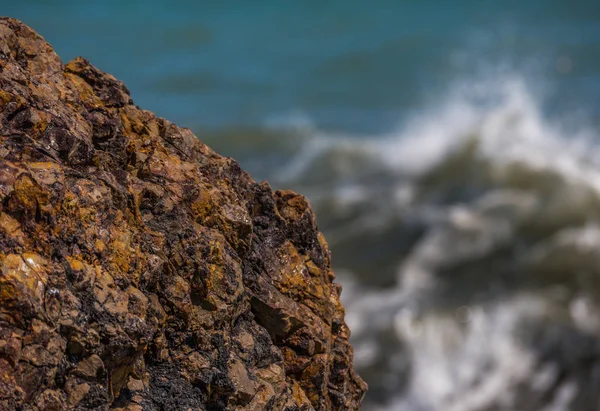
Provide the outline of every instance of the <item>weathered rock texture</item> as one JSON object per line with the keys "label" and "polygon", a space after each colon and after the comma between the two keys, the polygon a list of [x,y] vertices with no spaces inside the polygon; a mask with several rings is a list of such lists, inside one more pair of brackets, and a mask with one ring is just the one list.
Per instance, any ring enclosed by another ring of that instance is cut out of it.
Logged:
{"label": "weathered rock texture", "polygon": [[0,314],[0,410],[123,409],[127,410],[232,409],[256,410],[357,409],[366,387],[353,370],[349,334],[330,263],[329,251],[306,199],[290,191],[272,191],[267,183],[256,183],[232,159],[221,157],[199,141],[192,133],[135,106],[124,84],[79,57],[64,66],[49,44],[22,22],[0,18]]}

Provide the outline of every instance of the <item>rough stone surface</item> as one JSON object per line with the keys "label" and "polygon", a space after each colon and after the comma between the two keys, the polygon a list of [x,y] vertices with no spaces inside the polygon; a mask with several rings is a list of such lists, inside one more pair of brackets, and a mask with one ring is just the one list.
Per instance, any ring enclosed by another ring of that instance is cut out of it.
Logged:
{"label": "rough stone surface", "polygon": [[366,386],[353,370],[349,336],[326,242],[318,230],[310,206],[302,196],[288,191],[273,192],[267,183],[256,183],[234,160],[217,155],[190,132],[135,106],[125,85],[80,57],[64,65],[48,43],[31,29],[14,19],[2,18],[0,27],[0,410],[118,409],[123,410],[255,410],[358,409]]}

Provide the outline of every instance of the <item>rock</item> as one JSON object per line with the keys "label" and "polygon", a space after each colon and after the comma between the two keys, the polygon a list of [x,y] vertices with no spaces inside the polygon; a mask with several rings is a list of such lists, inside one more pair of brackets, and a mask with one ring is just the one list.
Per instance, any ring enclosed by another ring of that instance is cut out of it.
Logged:
{"label": "rock", "polygon": [[256,183],[234,160],[220,156],[197,139],[192,133],[135,106],[125,85],[80,57],[64,65],[48,43],[28,27],[13,19],[3,17],[0,21],[0,329],[0,409],[104,409],[141,410],[294,409],[343,410],[358,409],[366,386],[353,369],[349,334],[330,263],[329,251],[306,198],[289,191],[272,191],[267,182]]}
{"label": "rock", "polygon": [[95,354],[79,362],[73,372],[74,375],[81,377],[84,379],[93,381],[98,378],[98,374],[105,367],[101,359],[98,355]]}
{"label": "rock", "polygon": [[256,393],[253,381],[249,377],[245,365],[239,360],[232,360],[228,367],[228,376],[232,383],[237,397],[236,400],[243,405],[245,405],[252,400]]}

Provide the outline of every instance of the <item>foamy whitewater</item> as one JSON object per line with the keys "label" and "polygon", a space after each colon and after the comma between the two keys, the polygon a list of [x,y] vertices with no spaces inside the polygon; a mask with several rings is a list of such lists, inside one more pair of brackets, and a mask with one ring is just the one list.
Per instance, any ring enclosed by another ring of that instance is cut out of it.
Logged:
{"label": "foamy whitewater", "polygon": [[445,102],[428,112],[414,117],[394,132],[381,136],[328,135],[310,127],[310,122],[296,114],[288,122],[301,148],[269,177],[275,185],[293,187],[309,196],[332,248],[334,263],[344,287],[343,298],[356,352],[355,364],[370,384],[365,410],[469,411],[482,410],[596,410],[600,405],[597,387],[600,383],[600,322],[598,300],[600,265],[600,159],[598,135],[582,126],[568,131],[561,120],[543,117],[539,105],[522,80],[514,76],[482,84],[461,85],[450,91]]}

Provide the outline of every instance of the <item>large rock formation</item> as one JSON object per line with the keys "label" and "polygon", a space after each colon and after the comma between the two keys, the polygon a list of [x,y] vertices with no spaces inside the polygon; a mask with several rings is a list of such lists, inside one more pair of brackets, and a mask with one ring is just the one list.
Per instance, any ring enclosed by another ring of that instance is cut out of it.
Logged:
{"label": "large rock formation", "polygon": [[199,410],[236,409],[253,410],[358,409],[366,386],[353,370],[349,335],[325,240],[317,229],[313,212],[304,197],[288,191],[273,192],[267,183],[256,183],[234,160],[220,156],[199,141],[192,133],[135,106],[124,84],[79,58],[64,65],[44,39],[19,21],[0,18],[0,342],[0,410],[120,409],[125,410]]}

